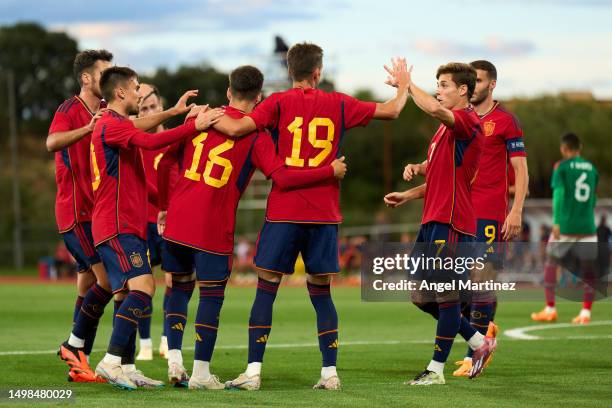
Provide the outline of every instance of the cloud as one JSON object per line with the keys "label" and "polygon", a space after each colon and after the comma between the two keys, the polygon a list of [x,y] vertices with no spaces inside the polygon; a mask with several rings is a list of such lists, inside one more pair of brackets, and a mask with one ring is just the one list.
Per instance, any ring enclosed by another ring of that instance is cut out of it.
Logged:
{"label": "cloud", "polygon": [[[0,22],[5,24],[23,20],[36,21],[51,27],[68,27],[75,26],[82,31],[89,32],[98,30],[102,26],[128,25],[148,29],[154,28],[158,31],[183,31],[187,29],[230,29],[234,30],[259,29],[279,22],[312,20],[321,16],[316,10],[329,11],[330,5],[319,7],[315,4],[307,8],[299,0],[235,0],[231,2],[216,0],[148,0],[144,2],[117,0],[110,0],[83,2],[79,0],[51,1],[19,0],[4,0],[0,5]],[[333,2],[331,8],[339,7],[341,3]]]}
{"label": "cloud", "polygon": [[500,57],[505,56],[519,56],[529,54],[536,50],[535,44],[529,41],[513,40],[506,40],[496,37],[492,37],[479,44],[463,43],[451,40],[446,41],[433,39],[423,39],[417,40],[412,43],[412,47],[427,55],[444,56],[455,56],[459,57],[472,56],[481,56],[479,57],[494,56]]}

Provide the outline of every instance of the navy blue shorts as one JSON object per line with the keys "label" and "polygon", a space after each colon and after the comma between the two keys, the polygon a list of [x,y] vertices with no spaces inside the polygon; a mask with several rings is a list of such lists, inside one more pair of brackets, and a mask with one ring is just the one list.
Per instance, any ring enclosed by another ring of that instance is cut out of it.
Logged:
{"label": "navy blue shorts", "polygon": [[147,247],[146,242],[135,235],[131,234],[122,234],[104,242],[97,247],[107,272],[113,293],[121,291],[127,288],[127,282],[132,279],[142,275],[152,274],[151,267],[147,255]]}
{"label": "navy blue shorts", "polygon": [[85,222],[81,223],[77,223],[74,228],[69,231],[62,234],[63,239],[68,250],[77,262],[77,272],[83,272],[87,271],[92,267],[90,266],[101,262],[99,255],[96,251],[93,242],[93,238],[91,228],[91,222]]}
{"label": "navy blue shorts", "polygon": [[[461,233],[453,229],[451,225],[437,222],[429,222],[421,226],[411,257],[415,258],[419,257],[432,258],[453,259],[473,257],[473,246],[475,239],[473,236]],[[412,276],[413,279],[422,280],[439,281],[441,282],[455,280],[459,277],[464,280],[469,274],[468,268],[458,268],[445,272],[440,269],[421,267]],[[462,272],[457,274],[457,270]]]}
{"label": "navy blue shorts", "polygon": [[481,219],[477,219],[477,235],[476,239],[478,251],[479,254],[486,254],[487,261],[492,262],[495,268],[500,269],[503,265],[505,246],[505,244],[502,239],[501,230],[502,225],[497,220]]}
{"label": "navy blue shorts", "polygon": [[149,251],[149,258],[151,266],[153,267],[161,264],[162,254],[162,248],[165,243],[164,239],[158,234],[157,225],[156,223],[147,223],[147,244]]}
{"label": "navy blue shorts", "polygon": [[285,274],[293,274],[298,254],[301,254],[306,267],[306,273],[313,275],[335,274],[340,272],[338,250],[338,224],[307,224],[270,222],[266,221],[259,234],[254,262],[256,267],[263,270]]}
{"label": "navy blue shorts", "polygon": [[232,266],[233,256],[229,255],[218,254],[197,249],[170,241],[166,241],[162,251],[162,269],[166,272],[174,274],[191,274],[195,269],[197,280],[203,283],[219,283],[227,281],[229,279]]}

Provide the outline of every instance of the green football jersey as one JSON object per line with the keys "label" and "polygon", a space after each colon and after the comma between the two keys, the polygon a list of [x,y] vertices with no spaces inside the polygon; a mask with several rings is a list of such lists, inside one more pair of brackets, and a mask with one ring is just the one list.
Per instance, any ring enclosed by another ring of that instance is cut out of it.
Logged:
{"label": "green football jersey", "polygon": [[596,189],[598,182],[598,173],[594,165],[580,156],[579,156],[559,162],[554,171],[552,177],[551,186],[553,190],[558,187],[562,187],[564,191],[560,214],[554,214],[559,223],[561,234],[576,235],[590,235],[596,232],[594,211],[596,200]]}

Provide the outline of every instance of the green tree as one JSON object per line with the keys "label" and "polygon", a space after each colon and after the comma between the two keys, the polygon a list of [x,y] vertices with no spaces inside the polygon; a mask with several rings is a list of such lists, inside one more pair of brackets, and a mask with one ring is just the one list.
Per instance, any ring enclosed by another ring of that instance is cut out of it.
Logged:
{"label": "green tree", "polygon": [[[60,102],[76,91],[76,83],[72,74],[72,62],[78,50],[76,41],[63,32],[49,32],[37,23],[18,23],[11,26],[0,26],[0,67],[3,72],[12,70],[15,76],[18,126],[20,130],[30,130],[43,133],[48,127],[49,121]],[[6,115],[6,83],[3,79],[1,90],[2,115]]]}

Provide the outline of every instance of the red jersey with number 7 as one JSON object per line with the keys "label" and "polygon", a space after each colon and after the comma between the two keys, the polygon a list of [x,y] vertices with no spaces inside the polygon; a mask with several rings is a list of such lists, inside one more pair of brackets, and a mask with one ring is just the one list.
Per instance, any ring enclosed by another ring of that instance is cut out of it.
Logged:
{"label": "red jersey with number 7", "polygon": [[441,124],[430,144],[428,151],[428,160],[426,174],[426,187],[423,212],[422,225],[433,221],[451,225],[455,231],[469,235],[476,235],[476,223],[471,196],[471,186],[478,169],[483,141],[483,135],[478,116],[472,108],[452,110],[455,121],[453,128]]}
{"label": "red jersey with number 7", "polygon": [[[56,169],[55,173],[57,188],[55,207],[56,222],[60,233],[68,232],[79,222],[86,222],[91,221],[93,202],[93,192],[91,186],[91,177],[89,163],[91,132],[77,142],[55,153],[55,159]],[[74,96],[60,105],[55,114],[49,129],[48,134],[59,132],[65,132],[81,128],[89,124],[94,114],[78,96]]]}
{"label": "red jersey with number 7", "polygon": [[147,217],[147,190],[145,173],[140,148],[151,150],[159,149],[197,132],[193,121],[170,130],[154,134],[147,133],[136,128],[132,121],[114,111],[110,110],[103,114],[96,124],[92,137],[91,148],[91,170],[93,182],[94,200],[92,223],[93,240],[96,246],[120,234],[133,234],[146,241]]}
{"label": "red jersey with number 7", "polygon": [[[280,183],[277,188],[291,189],[335,178],[333,168],[328,165],[306,171],[299,171],[286,166],[283,159],[276,155],[276,148],[269,133],[265,131],[257,131],[237,139],[231,138],[213,129],[209,129],[190,140],[182,141],[170,148],[163,156],[158,169],[158,177],[160,200],[160,207],[167,210],[166,226],[163,235],[164,239],[204,251],[220,254],[232,254],[234,247],[234,230],[238,203],[256,168],[260,169],[266,177],[271,177]],[[179,177],[168,199],[169,166],[178,160]],[[225,114],[233,118],[242,118],[244,113],[232,107],[225,107]]]}
{"label": "red jersey with number 7", "polygon": [[[336,158],[340,156],[340,146],[346,131],[354,127],[367,125],[374,115],[376,104],[372,102],[364,102],[344,94],[336,92],[329,93],[316,89],[294,88],[283,92],[273,93],[255,108],[248,116],[253,119],[258,129],[267,128],[271,132],[279,156],[284,159],[285,164],[295,169],[310,169],[328,165]],[[284,191],[274,184],[268,199],[266,219],[271,222],[316,223],[340,223],[342,219],[339,203],[339,182],[335,180],[327,180],[316,185]]]}

